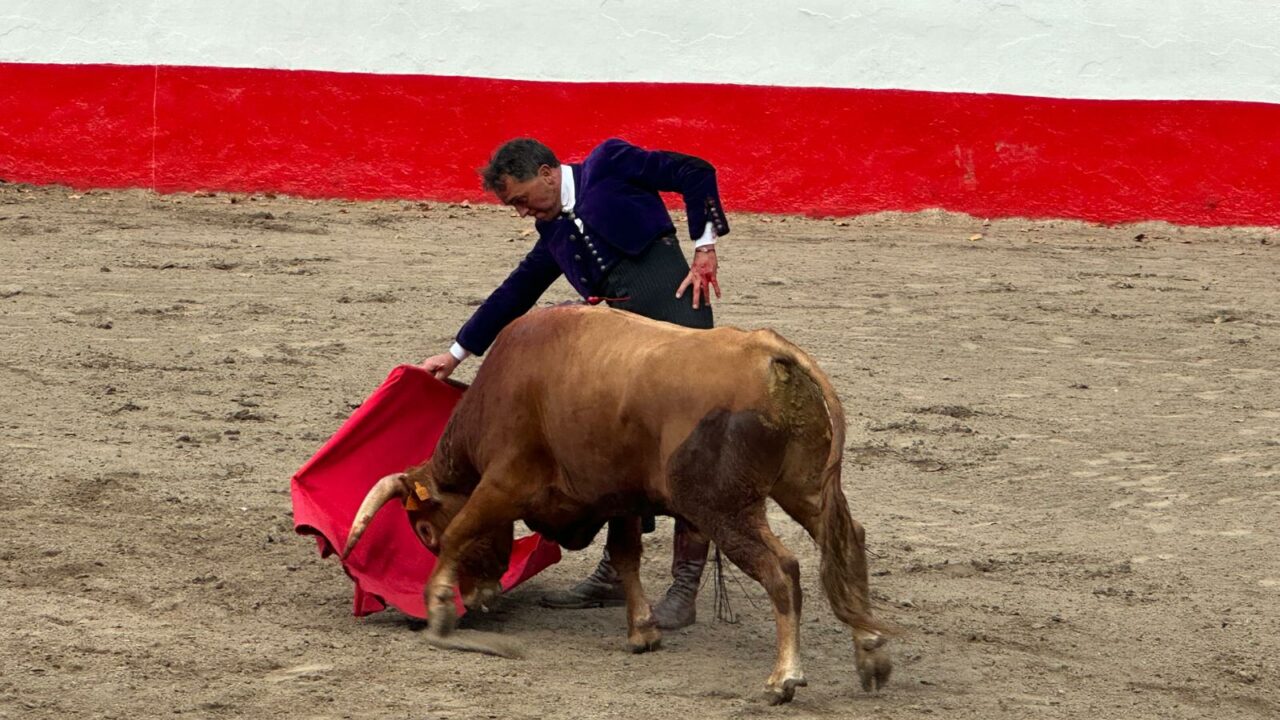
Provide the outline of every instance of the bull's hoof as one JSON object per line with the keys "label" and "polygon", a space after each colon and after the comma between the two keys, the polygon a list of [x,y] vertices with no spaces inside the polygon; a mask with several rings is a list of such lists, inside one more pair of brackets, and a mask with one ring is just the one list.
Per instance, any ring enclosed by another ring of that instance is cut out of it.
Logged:
{"label": "bull's hoof", "polygon": [[502,593],[501,585],[496,581],[477,584],[463,598],[463,604],[469,610],[473,611],[478,610],[487,612],[495,599]]}
{"label": "bull's hoof", "polygon": [[803,676],[787,678],[779,682],[772,682],[768,683],[764,700],[770,705],[778,705],[792,701],[795,695],[796,688],[807,686],[807,680]]}
{"label": "bull's hoof", "polygon": [[861,681],[862,688],[868,692],[876,692],[886,685],[892,670],[892,664],[887,651],[883,646],[883,642],[877,643],[866,642],[856,644],[855,660],[856,668]]}
{"label": "bull's hoof", "polygon": [[452,591],[433,598],[428,607],[428,623],[429,631],[436,636],[443,637],[453,632],[457,624],[457,612],[453,602]]}
{"label": "bull's hoof", "polygon": [[637,654],[653,651],[660,649],[662,639],[660,634],[655,634],[629,638],[626,645],[627,649],[630,653]]}

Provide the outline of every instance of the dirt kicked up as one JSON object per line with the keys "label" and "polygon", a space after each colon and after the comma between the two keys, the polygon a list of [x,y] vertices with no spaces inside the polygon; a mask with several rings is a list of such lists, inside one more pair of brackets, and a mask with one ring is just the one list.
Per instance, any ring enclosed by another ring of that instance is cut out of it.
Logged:
{"label": "dirt kicked up", "polygon": [[[730,570],[737,625],[714,622],[709,583],[700,598],[700,621],[646,656],[626,654],[623,610],[551,611],[536,605],[540,592],[574,582],[598,560],[598,547],[575,554],[518,589],[471,626],[513,634],[530,649],[523,661],[432,651],[396,611],[355,620],[348,578],[291,529],[288,478],[395,365],[445,350],[459,325],[533,243],[531,227],[502,208],[396,202],[359,203],[203,193],[171,196],[0,185],[0,642],[0,717],[721,718],[749,716],[919,718],[1268,718],[1280,711],[1280,236],[1275,231],[992,221],[939,213],[887,214],[842,221],[732,214],[733,233],[723,241],[719,324],[773,328],[808,350],[834,379],[849,417],[845,491],[868,533],[877,614],[903,628],[892,646],[896,674],[880,695],[863,694],[852,667],[853,647],[817,587],[816,551],[801,529],[774,507],[774,528],[800,558],[806,599],[801,638],[809,684],[789,707],[769,709],[758,700],[774,653],[772,613],[759,586]],[[647,538],[643,577],[652,598],[665,588],[670,558],[670,521]],[[547,300],[569,299],[568,286],[557,284]]]}

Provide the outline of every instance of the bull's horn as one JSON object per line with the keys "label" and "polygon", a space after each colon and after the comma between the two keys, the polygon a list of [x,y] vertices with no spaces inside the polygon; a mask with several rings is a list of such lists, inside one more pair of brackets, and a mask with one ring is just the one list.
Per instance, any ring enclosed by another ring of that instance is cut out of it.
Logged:
{"label": "bull's horn", "polygon": [[345,560],[367,528],[369,523],[380,508],[392,499],[404,497],[407,493],[407,489],[402,481],[405,473],[396,473],[382,478],[376,483],[366,496],[361,505],[353,522],[342,557]]}

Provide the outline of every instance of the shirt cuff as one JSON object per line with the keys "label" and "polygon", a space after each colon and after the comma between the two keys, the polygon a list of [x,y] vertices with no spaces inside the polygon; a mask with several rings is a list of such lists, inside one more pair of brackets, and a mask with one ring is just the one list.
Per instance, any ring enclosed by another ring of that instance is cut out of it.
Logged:
{"label": "shirt cuff", "polygon": [[459,343],[455,342],[449,349],[449,353],[460,363],[472,355],[472,353],[461,346]]}
{"label": "shirt cuff", "polygon": [[717,240],[712,223],[708,221],[703,232],[702,236],[694,241],[694,248],[696,249],[701,247],[715,244]]}

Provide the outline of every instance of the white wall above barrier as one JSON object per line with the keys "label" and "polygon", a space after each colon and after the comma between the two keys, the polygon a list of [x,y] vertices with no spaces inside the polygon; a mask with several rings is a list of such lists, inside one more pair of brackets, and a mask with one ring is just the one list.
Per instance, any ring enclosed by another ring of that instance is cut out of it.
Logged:
{"label": "white wall above barrier", "polygon": [[441,2],[410,0],[160,0],[120,2],[93,0],[0,0],[0,62],[72,64],[174,65],[462,76],[557,81],[673,82],[994,93],[1070,98],[1243,100],[1280,103],[1280,3],[1273,0],[812,0],[793,2],[773,0],[561,0],[539,3],[481,0]]}

